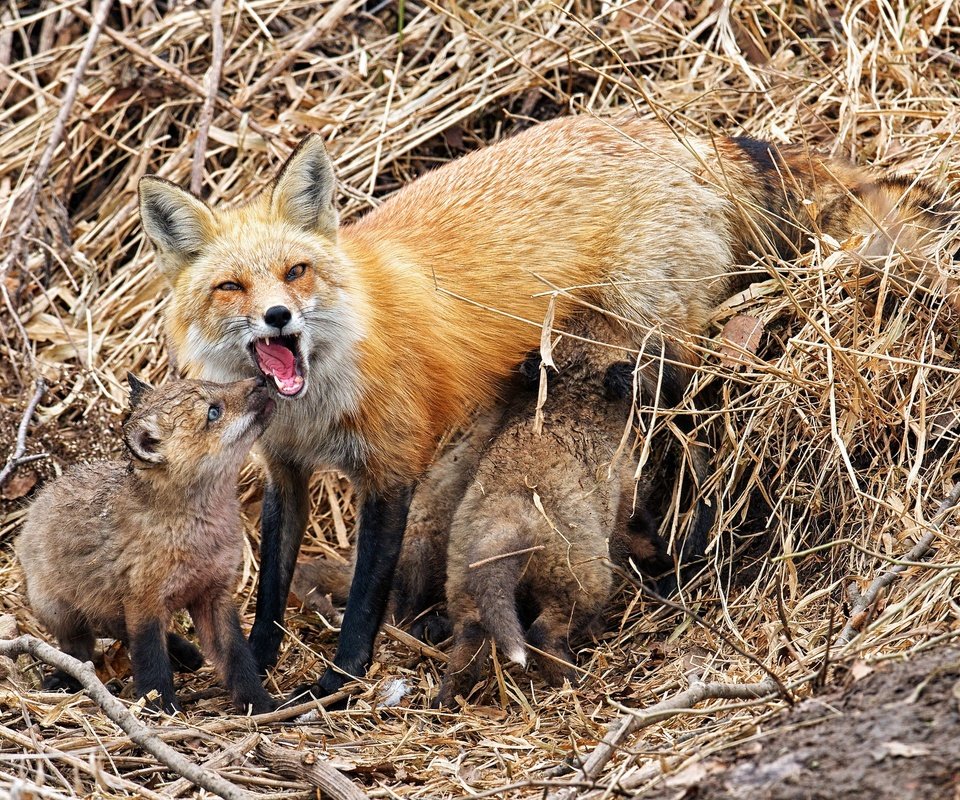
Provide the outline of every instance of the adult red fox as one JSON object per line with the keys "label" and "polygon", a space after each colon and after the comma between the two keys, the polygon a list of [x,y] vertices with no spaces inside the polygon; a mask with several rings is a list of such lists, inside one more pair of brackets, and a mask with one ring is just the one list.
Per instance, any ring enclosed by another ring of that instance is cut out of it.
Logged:
{"label": "adult red fox", "polygon": [[[165,317],[171,344],[184,373],[222,382],[263,372],[281,397],[275,421],[261,441],[269,472],[262,521],[260,589],[251,641],[261,669],[275,663],[289,582],[308,515],[307,477],[317,467],[337,467],[356,481],[362,500],[356,569],[334,662],[316,689],[327,693],[366,669],[387,600],[413,486],[432,457],[438,437],[492,399],[526,352],[538,346],[551,290],[559,289],[647,328],[640,346],[665,345],[667,363],[694,364],[684,336],[702,332],[711,309],[733,289],[738,265],[752,262],[751,252],[795,253],[818,228],[840,239],[858,231],[870,236],[865,251],[911,250],[941,235],[942,214],[954,211],[927,187],[892,178],[872,180],[870,173],[849,164],[744,138],[683,139],[651,120],[578,117],[547,122],[423,175],[353,224],[338,227],[332,165],[318,134],[306,137],[281,170],[271,188],[245,206],[215,209],[169,182],[146,176],[140,183],[141,220],[172,290]],[[558,329],[575,311],[578,303],[562,294],[554,312]]]}

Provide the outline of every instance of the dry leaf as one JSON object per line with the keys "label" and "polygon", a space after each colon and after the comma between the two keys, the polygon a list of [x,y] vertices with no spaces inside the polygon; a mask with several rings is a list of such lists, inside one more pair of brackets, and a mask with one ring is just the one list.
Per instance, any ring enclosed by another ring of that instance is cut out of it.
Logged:
{"label": "dry leaf", "polygon": [[0,493],[0,497],[6,500],[14,500],[19,499],[25,496],[31,491],[38,481],[38,477],[36,473],[31,470],[24,470],[16,473],[6,481]]}
{"label": "dry leaf", "polygon": [[722,342],[719,353],[721,362],[724,366],[734,367],[749,363],[743,352],[755,354],[759,346],[763,327],[762,321],[752,316],[743,314],[738,314],[730,319],[724,326],[721,335]]}

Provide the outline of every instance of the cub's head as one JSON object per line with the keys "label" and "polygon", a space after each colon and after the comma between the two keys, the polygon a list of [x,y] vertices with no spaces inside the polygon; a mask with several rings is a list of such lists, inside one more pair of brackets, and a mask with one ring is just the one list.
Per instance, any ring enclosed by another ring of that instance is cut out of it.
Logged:
{"label": "cub's head", "polygon": [[155,176],[144,176],[139,185],[141,219],[144,231],[155,247],[159,266],[173,290],[165,322],[182,371],[189,376],[227,381],[262,373],[282,398],[295,398],[307,390],[312,366],[331,356],[331,347],[349,336],[353,317],[345,302],[345,264],[336,244],[338,218],[333,203],[334,177],[332,165],[319,135],[309,135],[298,146],[267,190],[244,207],[216,209],[174,184]]}
{"label": "cub's head", "polygon": [[262,378],[253,378],[226,384],[189,380],[179,380],[154,389],[128,374],[131,389],[129,414],[123,426],[124,440],[135,467],[157,475],[161,473],[176,484],[185,485],[201,481],[233,480],[254,442],[265,429],[275,409],[272,393]]}

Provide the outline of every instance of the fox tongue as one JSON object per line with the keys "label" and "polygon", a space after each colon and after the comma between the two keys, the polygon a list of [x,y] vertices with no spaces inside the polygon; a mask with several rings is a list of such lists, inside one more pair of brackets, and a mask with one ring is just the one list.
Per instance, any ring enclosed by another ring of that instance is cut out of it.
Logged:
{"label": "fox tongue", "polygon": [[273,377],[278,389],[282,394],[289,395],[297,394],[303,384],[303,378],[296,372],[296,356],[290,349],[277,342],[269,343],[262,340],[256,342],[255,347],[258,363],[263,372]]}

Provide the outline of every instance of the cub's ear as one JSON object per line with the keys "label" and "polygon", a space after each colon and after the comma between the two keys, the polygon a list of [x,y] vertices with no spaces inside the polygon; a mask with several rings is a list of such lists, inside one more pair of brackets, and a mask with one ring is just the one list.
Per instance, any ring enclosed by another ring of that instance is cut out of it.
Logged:
{"label": "cub's ear", "polygon": [[142,417],[136,417],[131,419],[124,425],[123,434],[124,441],[132,457],[146,467],[158,466],[166,461],[160,450],[161,442],[161,435],[155,414]]}
{"label": "cub's ear", "polygon": [[204,202],[171,182],[154,176],[143,176],[139,183],[139,200],[141,220],[144,231],[157,249],[160,267],[171,281],[183,267],[194,259],[196,255],[212,237],[215,229],[213,214]]}
{"label": "cub's ear", "polygon": [[148,392],[152,391],[152,387],[148,384],[140,380],[129,371],[127,374],[127,380],[130,387],[130,393],[129,402],[131,410],[135,410],[140,404],[143,398]]}
{"label": "cub's ear", "polygon": [[333,194],[335,181],[332,163],[325,149],[321,135],[311,134],[303,139],[281,169],[275,180],[271,196],[271,207],[274,213],[297,226],[332,240],[336,239],[338,216],[333,204]]}
{"label": "cub's ear", "polygon": [[632,397],[634,364],[624,361],[611,364],[607,369],[604,376],[604,383],[605,393],[608,400],[624,400]]}

